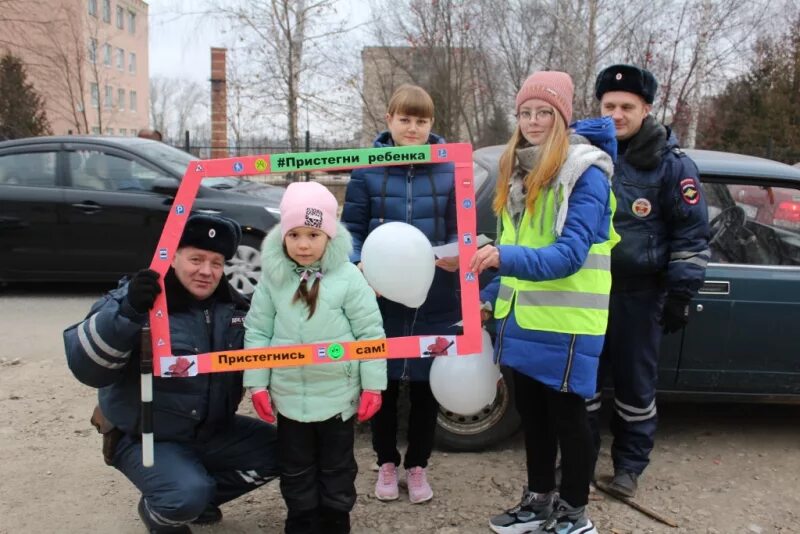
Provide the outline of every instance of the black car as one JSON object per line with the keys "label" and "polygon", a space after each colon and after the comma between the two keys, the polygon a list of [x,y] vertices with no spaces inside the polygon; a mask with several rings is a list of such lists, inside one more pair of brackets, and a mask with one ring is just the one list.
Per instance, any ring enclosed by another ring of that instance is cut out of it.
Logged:
{"label": "black car", "polygon": [[[698,166],[709,211],[711,260],[707,268],[705,283],[690,305],[690,320],[686,329],[663,338],[659,366],[659,396],[704,401],[714,400],[800,403],[800,353],[795,333],[800,323],[800,169],[770,160],[735,154],[701,150],[685,150]],[[519,428],[519,419],[513,407],[512,382],[504,379],[499,383],[496,401],[477,415],[465,416],[440,410],[438,438],[441,445],[458,450],[474,450],[489,446],[506,438]],[[473,155],[479,232],[495,238],[496,220],[491,208],[502,145],[476,150]]]}
{"label": "black car", "polygon": [[[35,281],[115,281],[125,274],[149,265],[175,194],[189,162],[197,158],[165,144],[141,138],[72,136],[28,138],[0,143],[0,282]],[[279,203],[285,188],[235,178],[210,178],[202,181],[192,211],[221,214],[239,221],[243,228],[243,240],[235,256],[226,265],[226,274],[233,286],[245,294],[251,294],[260,274],[260,245],[266,232],[279,220]]]}

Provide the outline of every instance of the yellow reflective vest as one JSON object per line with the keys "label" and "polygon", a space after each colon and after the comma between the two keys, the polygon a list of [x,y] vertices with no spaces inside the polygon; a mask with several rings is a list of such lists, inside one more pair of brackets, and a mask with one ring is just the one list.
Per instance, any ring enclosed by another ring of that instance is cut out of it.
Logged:
{"label": "yellow reflective vest", "polygon": [[[525,329],[571,334],[604,335],[606,330],[611,279],[610,265],[611,249],[621,239],[614,230],[612,221],[616,205],[614,195],[610,191],[609,202],[612,213],[609,222],[608,240],[591,246],[585,262],[577,272],[565,278],[542,281],[523,280],[510,276],[502,276],[494,313],[495,318],[504,319],[510,313],[513,303],[517,325]],[[536,249],[553,244],[557,239],[553,231],[555,215],[554,187],[541,191],[534,205],[535,219],[526,208],[516,228],[506,209],[502,213],[502,231],[498,245],[517,245]]]}

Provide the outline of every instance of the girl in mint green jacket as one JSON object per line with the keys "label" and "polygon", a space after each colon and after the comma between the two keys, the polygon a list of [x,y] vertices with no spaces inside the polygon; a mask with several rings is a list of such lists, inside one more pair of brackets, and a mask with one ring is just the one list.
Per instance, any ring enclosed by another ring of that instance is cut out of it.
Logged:
{"label": "girl in mint green jacket", "polygon": [[[350,531],[349,514],[356,500],[355,481],[357,466],[353,453],[354,415],[364,422],[378,411],[387,381],[385,359],[315,364],[291,368],[249,370],[244,372],[244,385],[249,388],[255,410],[263,420],[274,424],[276,418],[271,405],[274,401],[278,423],[278,445],[281,467],[281,490],[287,506],[286,533],[346,533]],[[339,341],[379,339],[385,336],[375,294],[357,267],[348,260],[353,245],[349,232],[336,221],[337,201],[326,187],[314,182],[302,182],[289,185],[281,203],[281,223],[267,235],[262,247],[262,274],[245,321],[245,348]]]}

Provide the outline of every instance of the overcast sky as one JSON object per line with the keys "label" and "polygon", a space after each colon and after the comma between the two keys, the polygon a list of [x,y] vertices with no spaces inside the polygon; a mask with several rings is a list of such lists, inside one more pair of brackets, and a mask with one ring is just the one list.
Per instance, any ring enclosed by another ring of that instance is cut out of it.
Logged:
{"label": "overcast sky", "polygon": [[[217,21],[213,18],[196,15],[200,3],[195,0],[148,0],[149,10],[149,47],[150,77],[160,76],[188,78],[201,82],[207,82],[210,76],[210,47],[229,47],[235,40],[235,34],[223,33]],[[369,9],[365,7],[366,2],[355,0],[343,0],[341,6],[345,16],[353,22],[361,23],[365,21],[369,14]]]}

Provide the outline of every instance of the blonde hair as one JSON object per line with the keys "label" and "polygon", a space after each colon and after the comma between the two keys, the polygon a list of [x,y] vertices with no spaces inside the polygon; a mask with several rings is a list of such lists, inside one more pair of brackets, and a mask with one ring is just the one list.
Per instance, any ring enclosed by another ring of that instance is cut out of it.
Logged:
{"label": "blonde hair", "polygon": [[[566,123],[559,113],[555,113],[555,119],[548,136],[540,146],[541,152],[534,167],[525,178],[524,184],[527,191],[526,200],[526,210],[532,211],[539,193],[544,188],[551,183],[558,174],[567,157],[569,145],[569,140]],[[505,207],[508,200],[510,180],[515,168],[516,156],[516,151],[525,141],[518,124],[511,138],[508,142],[499,162],[499,170],[493,207],[494,212],[499,216]]]}
{"label": "blonde hair", "polygon": [[431,96],[422,88],[418,86],[409,84],[403,84],[395,90],[388,104],[387,113],[392,116],[397,113],[424,118],[433,118],[434,112],[434,105]]}

